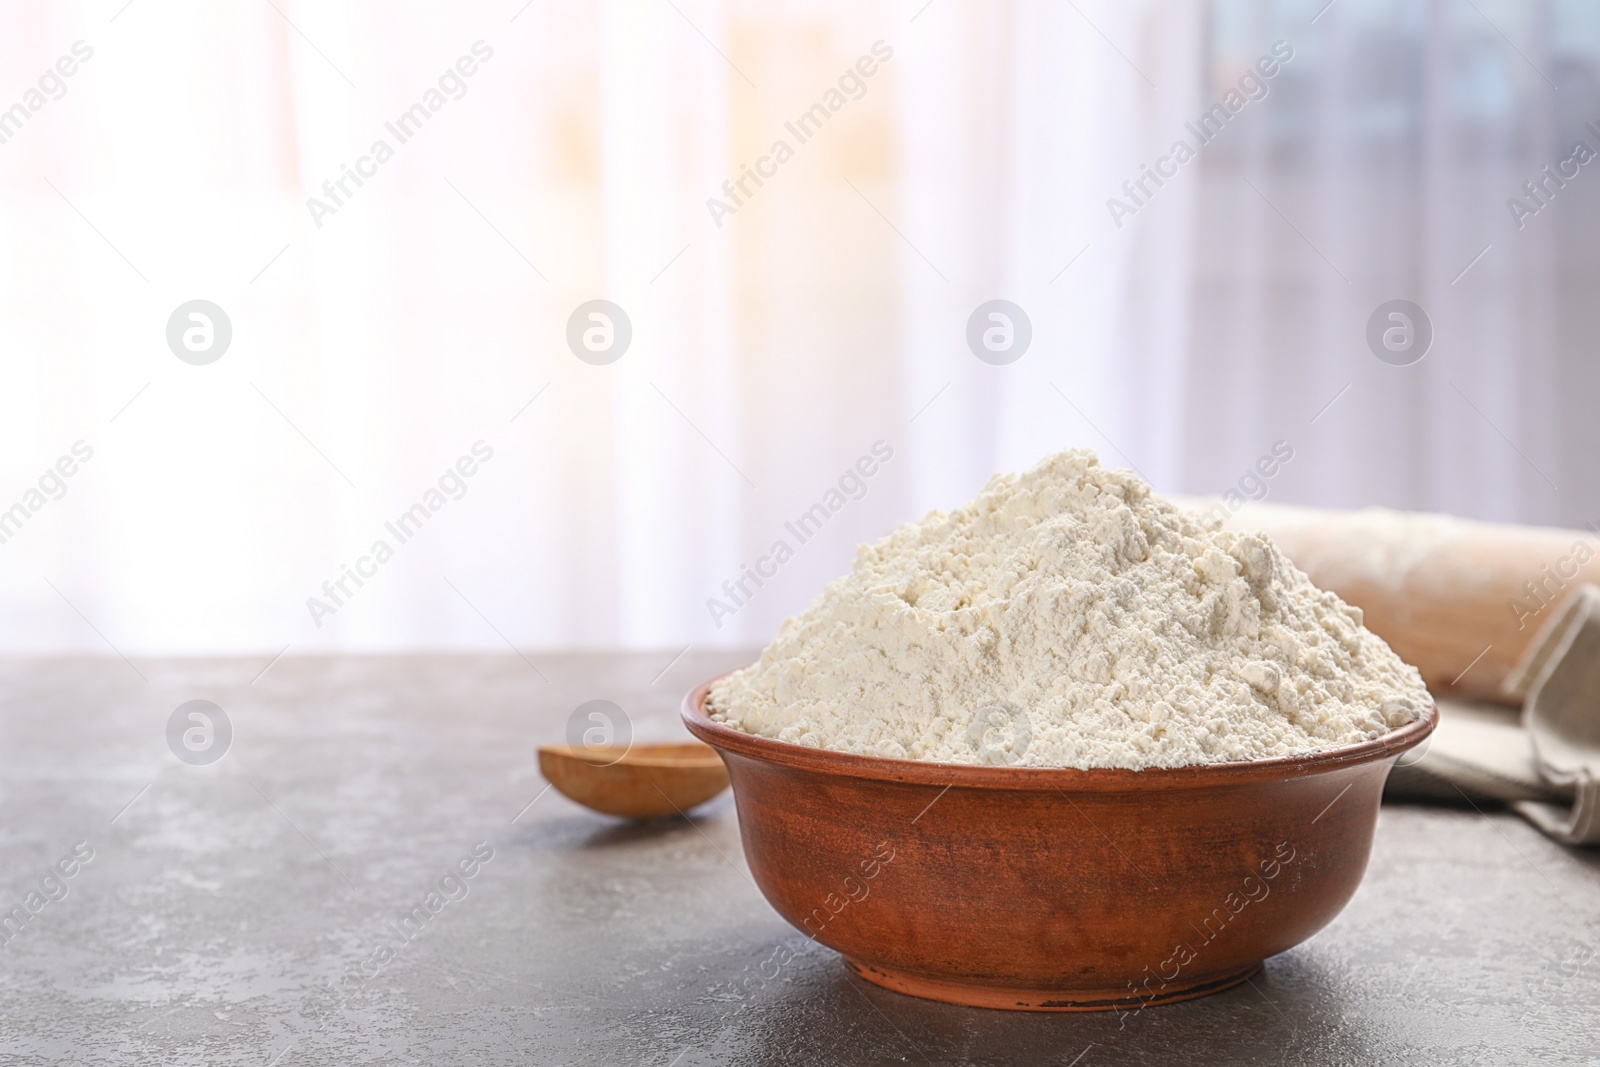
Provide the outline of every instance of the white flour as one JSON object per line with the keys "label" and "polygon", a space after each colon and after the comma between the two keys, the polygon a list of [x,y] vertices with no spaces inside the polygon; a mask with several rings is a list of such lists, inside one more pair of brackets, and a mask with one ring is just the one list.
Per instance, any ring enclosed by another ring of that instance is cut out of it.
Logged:
{"label": "white flour", "polygon": [[1263,536],[1229,532],[1158,497],[1132,472],[1104,470],[1090,451],[1068,451],[1049,457],[1026,475],[996,475],[973,502],[950,513],[936,511],[859,550],[851,573],[829,584],[805,612],[788,620],[757,663],[717,683],[711,691],[711,717],[750,733],[838,751],[934,761],[1039,766],[1148,768],[1268,758],[1360,742],[1418,718],[1432,702],[1419,674],[1361,624],[1361,611],[1316,588]]}

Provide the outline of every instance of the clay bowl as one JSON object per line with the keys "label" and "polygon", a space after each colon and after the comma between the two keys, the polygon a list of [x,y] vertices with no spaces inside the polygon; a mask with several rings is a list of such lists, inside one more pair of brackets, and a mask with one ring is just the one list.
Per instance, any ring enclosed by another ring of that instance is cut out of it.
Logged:
{"label": "clay bowl", "polygon": [[1354,895],[1367,866],[1383,787],[1391,762],[1432,733],[1438,711],[1373,741],[1301,757],[1145,771],[1020,768],[892,760],[819,750],[743,733],[709,720],[703,709],[710,681],[687,695],[681,712],[690,731],[719,750],[732,780],[745,856],[758,886],[782,918],[843,956],[857,976],[902,993],[965,1005],[1037,1011],[1132,1010],[1220,991],[1250,978],[1268,957],[1293,947],[1326,926]]}
{"label": "clay bowl", "polygon": [[627,749],[591,749],[558,744],[539,747],[539,770],[561,794],[599,812],[634,819],[647,819],[682,813],[715,797],[729,785],[729,773],[713,748],[696,741],[678,743],[635,745]]}

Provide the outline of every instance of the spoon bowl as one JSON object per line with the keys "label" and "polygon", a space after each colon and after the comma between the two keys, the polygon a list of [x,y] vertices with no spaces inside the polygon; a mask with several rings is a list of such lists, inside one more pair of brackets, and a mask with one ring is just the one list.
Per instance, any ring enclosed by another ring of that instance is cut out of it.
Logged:
{"label": "spoon bowl", "polygon": [[714,748],[698,741],[634,745],[628,748],[589,748],[550,744],[539,748],[540,773],[561,793],[574,801],[599,812],[630,819],[648,819],[681,814],[714,798],[730,785],[727,769]]}

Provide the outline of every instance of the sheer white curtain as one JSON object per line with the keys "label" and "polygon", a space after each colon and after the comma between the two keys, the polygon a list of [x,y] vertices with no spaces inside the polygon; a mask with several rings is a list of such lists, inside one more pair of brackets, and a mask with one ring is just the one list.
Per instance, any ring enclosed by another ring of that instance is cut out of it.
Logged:
{"label": "sheer white curtain", "polygon": [[[899,174],[910,232],[930,235],[925,252],[950,279],[947,284],[909,252],[898,265],[906,287],[903,351],[913,396],[926,398],[951,385],[915,424],[916,505],[955,503],[997,469],[1017,469],[1066,444],[1093,446],[1115,465],[1133,464],[1154,480],[1171,483],[1179,465],[1180,404],[1186,376],[1186,314],[1193,188],[1176,187],[1151,209],[1151,229],[1115,228],[1104,202],[1162,150],[1195,101],[1200,37],[1197,5],[1021,4],[997,19],[993,10],[955,6],[921,30],[903,70],[905,163]],[[975,360],[962,335],[968,314],[991,297],[1014,300],[1033,320],[1033,347],[1019,362],[995,368]]]}
{"label": "sheer white curtain", "polygon": [[[1228,62],[1284,38],[1296,49],[1260,113],[1226,132],[1201,158],[1190,365],[1197,371],[1185,402],[1193,443],[1181,480],[1194,490],[1225,489],[1277,440],[1289,441],[1295,452],[1270,489],[1284,500],[1342,506],[1385,504],[1504,520],[1577,524],[1593,517],[1599,485],[1586,459],[1595,437],[1586,409],[1595,396],[1589,309],[1597,183],[1584,172],[1521,230],[1506,206],[1544,166],[1565,159],[1579,137],[1600,151],[1600,139],[1582,123],[1600,117],[1594,79],[1599,9],[1574,3],[1383,3],[1343,0],[1312,23],[1305,8],[1234,2],[1218,4],[1210,32],[1208,94],[1221,95]],[[1434,324],[1433,349],[1415,365],[1396,368],[1375,359],[1364,338],[1366,320],[1378,305],[1398,297],[1420,304]]]}
{"label": "sheer white curtain", "polygon": [[[94,54],[0,146],[0,507],[26,511],[0,548],[0,650],[154,653],[610,646],[758,643],[849,562],[856,544],[1064,445],[1088,445],[1172,491],[1223,490],[1281,437],[1297,451],[1270,489],[1281,500],[1429,505],[1497,517],[1565,518],[1594,478],[1570,457],[1583,434],[1587,192],[1580,179],[1519,233],[1502,205],[1584,118],[1585,24],[1561,5],[1393,5],[1290,5],[1092,0],[1061,3],[481,3],[443,10],[336,4],[227,5],[134,3],[13,5],[0,35],[8,107],[81,39]],[[1281,38],[1296,50],[1270,90],[1118,227],[1106,206]],[[1366,314],[1392,296],[1417,300],[1436,320],[1435,350],[1414,368],[1384,367],[1363,346]],[[193,298],[214,301],[232,320],[232,347],[207,367],[179,362],[164,337],[172,311]],[[1032,321],[1032,347],[1006,367],[979,361],[965,342],[968,316],[993,298],[1015,302]],[[633,342],[614,364],[583,363],[565,343],[569,315],[597,298],[626,310]],[[80,439],[94,449],[57,498],[30,509],[29,490]],[[373,172],[318,220],[306,205],[349,167]],[[421,102],[430,115],[403,143],[386,127]],[[429,517],[403,542],[386,527],[420,502]],[[381,138],[393,158],[363,165]]]}

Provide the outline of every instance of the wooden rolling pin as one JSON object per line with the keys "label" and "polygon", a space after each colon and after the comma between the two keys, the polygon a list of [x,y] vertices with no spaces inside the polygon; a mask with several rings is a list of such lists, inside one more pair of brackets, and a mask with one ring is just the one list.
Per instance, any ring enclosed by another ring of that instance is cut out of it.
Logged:
{"label": "wooden rolling pin", "polygon": [[[1501,688],[1539,628],[1556,613],[1557,606],[1585,582],[1600,584],[1600,536],[1593,531],[1492,524],[1439,515],[1370,509],[1352,512],[1250,502],[1226,520],[1231,529],[1265,531],[1316,584],[1364,610],[1366,626],[1385,639],[1403,659],[1417,666],[1435,696],[1517,703]],[[1202,510],[1228,507],[1210,500],[1192,502]]]}

